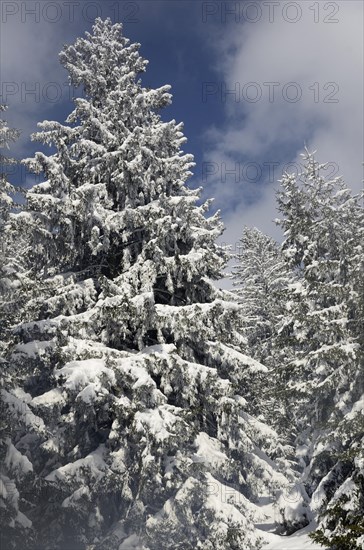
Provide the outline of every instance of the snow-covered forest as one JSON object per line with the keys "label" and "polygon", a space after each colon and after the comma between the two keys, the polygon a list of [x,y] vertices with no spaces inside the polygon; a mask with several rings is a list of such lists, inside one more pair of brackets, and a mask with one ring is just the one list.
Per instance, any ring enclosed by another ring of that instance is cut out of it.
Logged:
{"label": "snow-covered forest", "polygon": [[[136,45],[123,36],[122,25],[97,18],[92,31],[64,48],[59,57],[73,85],[83,90],[65,122],[43,120],[32,139],[53,148],[50,155],[41,152],[20,162],[44,179],[26,192],[8,182],[4,173],[0,179],[0,340],[1,360],[0,489],[1,550],[205,550],[312,549],[357,550],[364,549],[364,198],[353,194],[342,178],[328,179],[314,152],[304,150],[302,174],[284,173],[277,192],[278,223],[284,231],[284,242],[278,243],[255,228],[242,227],[240,246],[230,273],[233,290],[219,290],[218,285],[231,254],[217,242],[224,229],[220,214],[209,214],[211,201],[201,202],[201,190],[187,186],[195,160],[183,151],[183,124],[163,121],[159,111],[171,102],[170,87],[144,88],[141,77],[147,66]],[[1,164],[13,163],[11,148],[19,133],[0,120]],[[6,107],[1,107],[1,119],[6,119]]]}

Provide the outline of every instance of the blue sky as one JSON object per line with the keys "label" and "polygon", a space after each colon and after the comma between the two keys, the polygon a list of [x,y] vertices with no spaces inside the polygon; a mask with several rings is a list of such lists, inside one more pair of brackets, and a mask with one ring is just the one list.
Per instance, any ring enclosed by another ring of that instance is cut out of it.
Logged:
{"label": "blue sky", "polygon": [[[304,144],[318,151],[318,160],[329,163],[328,172],[342,175],[356,193],[363,187],[363,4],[360,0],[331,2],[300,1],[296,2],[260,1],[231,2],[167,0],[105,1],[3,1],[1,5],[1,97],[9,106],[7,118],[12,125],[22,129],[22,136],[12,153],[19,158],[31,155],[42,146],[30,142],[29,135],[43,119],[63,121],[72,108],[66,83],[67,75],[58,62],[58,54],[64,43],[69,43],[89,29],[96,14],[124,22],[124,36],[142,44],[141,54],[150,61],[143,83],[155,87],[171,83],[174,100],[162,118],[183,121],[188,142],[184,149],[194,154],[197,164],[191,186],[204,185],[204,197],[215,197],[214,208],[221,209],[226,229],[221,241],[236,244],[244,225],[254,225],[279,239],[279,231],[271,221],[276,217],[274,194],[283,167],[292,161],[291,171],[296,171]],[[33,86],[36,94],[26,94]]]}

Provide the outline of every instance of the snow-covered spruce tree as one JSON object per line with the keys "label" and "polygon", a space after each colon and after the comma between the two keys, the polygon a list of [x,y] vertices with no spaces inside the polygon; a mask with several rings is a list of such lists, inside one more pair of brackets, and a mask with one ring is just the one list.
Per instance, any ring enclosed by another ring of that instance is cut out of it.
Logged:
{"label": "snow-covered spruce tree", "polygon": [[18,340],[8,357],[18,370],[24,386],[10,397],[23,414],[18,421],[25,429],[15,448],[27,456],[37,477],[33,490],[23,498],[23,512],[33,523],[37,547],[46,550],[85,549],[109,550],[135,547],[147,550],[259,548],[260,544],[253,526],[254,500],[262,491],[288,483],[258,446],[277,445],[277,434],[251,418],[244,394],[255,375],[265,367],[237,351],[240,338],[235,326],[237,305],[226,301],[213,285],[226,259],[215,241],[223,229],[218,216],[205,217],[210,203],[198,206],[199,191],[186,188],[193,157],[182,152],[182,125],[161,120],[158,111],[171,102],[168,85],[152,91],[143,87],[137,75],[145,70],[146,62],[138,55],[139,44],[131,44],[121,35],[122,25],[96,19],[93,32],[65,47],[60,56],[73,84],[84,88],[84,98],[75,98],[75,108],[64,125],[45,121],[35,139],[55,146],[56,153],[49,156],[39,153],[25,164],[47,178],[28,193],[28,214],[32,219],[32,254],[26,260],[39,268],[41,293],[28,303],[27,320],[15,330]]}
{"label": "snow-covered spruce tree", "polygon": [[[4,548],[5,541],[11,541],[10,548],[31,543],[30,521],[19,511],[19,493],[27,484],[31,470],[31,463],[13,446],[13,440],[17,438],[16,427],[17,415],[6,396],[10,396],[10,391],[16,391],[17,383],[12,370],[5,359],[5,353],[11,342],[11,324],[21,317],[19,291],[21,276],[18,258],[19,252],[17,234],[14,226],[16,218],[17,204],[13,197],[20,190],[9,183],[5,170],[5,166],[14,165],[16,161],[6,155],[0,154],[1,171],[0,176],[0,245],[1,249],[0,262],[0,413],[0,522],[1,526],[0,541],[0,547]],[[0,148],[6,151],[19,135],[19,131],[8,127],[6,121],[0,119]],[[0,105],[0,113],[6,110],[5,105]]]}
{"label": "snow-covered spruce tree", "polygon": [[[295,279],[293,271],[288,267],[279,245],[272,238],[265,235],[256,228],[245,227],[240,241],[239,252],[235,256],[237,263],[232,269],[231,277],[234,285],[233,291],[242,307],[239,314],[241,333],[246,339],[245,353],[270,368],[268,373],[263,373],[255,386],[254,413],[292,440],[293,433],[288,411],[290,404],[285,391],[279,391],[279,384],[275,382],[278,370],[286,360],[286,350],[280,348],[276,342],[282,340],[279,336],[280,327],[285,323],[285,303],[289,286]],[[267,384],[267,377],[271,383]]]}
{"label": "snow-covered spruce tree", "polygon": [[[11,305],[12,296],[14,289],[16,277],[16,255],[14,243],[15,231],[11,226],[12,212],[16,209],[17,205],[12,197],[18,189],[11,185],[5,172],[6,167],[16,164],[15,159],[0,153],[0,253],[0,317],[1,321],[0,328],[0,342],[4,342],[5,338],[6,330],[10,323],[10,318],[13,317],[14,309]],[[0,150],[9,150],[11,143],[15,142],[19,135],[19,130],[9,128],[5,120],[0,119]],[[6,110],[6,106],[0,104],[0,114]]]}
{"label": "snow-covered spruce tree", "polygon": [[343,543],[345,535],[350,541],[348,548],[361,548],[363,532],[362,520],[363,514],[363,444],[364,426],[363,417],[364,379],[362,326],[363,322],[363,263],[364,219],[359,197],[353,196],[340,177],[327,181],[322,174],[324,165],[319,165],[312,154],[306,151],[304,172],[299,176],[285,175],[282,181],[282,189],[278,194],[279,211],[284,215],[279,222],[285,231],[284,253],[289,263],[301,276],[301,280],[292,285],[290,299],[287,303],[287,320],[282,330],[282,345],[290,349],[294,359],[286,365],[283,383],[291,390],[292,408],[300,434],[298,441],[301,456],[307,466],[303,482],[312,498],[312,507],[322,514],[318,541],[333,544],[339,540]]}
{"label": "snow-covered spruce tree", "polygon": [[241,323],[242,331],[247,340],[247,349],[250,355],[267,366],[276,366],[279,362],[279,358],[273,356],[273,351],[275,334],[285,312],[283,296],[289,282],[292,282],[293,274],[288,268],[279,246],[272,238],[265,235],[256,228],[245,227],[239,244],[239,253],[234,256],[238,263],[232,268],[232,275],[234,290],[242,306],[241,313]]}
{"label": "snow-covered spruce tree", "polygon": [[340,414],[333,418],[329,425],[328,435],[324,439],[325,448],[320,447],[321,441],[319,437],[315,449],[310,474],[316,485],[321,463],[321,452],[325,452],[329,448],[334,448],[337,454],[337,462],[320,482],[313,495],[314,508],[320,512],[320,528],[312,536],[315,541],[327,546],[344,550],[361,550],[364,546],[364,337],[364,255],[363,251],[364,235],[364,209],[358,205],[353,216],[348,213],[347,222],[350,226],[352,239],[347,242],[353,247],[348,249],[350,292],[349,298],[350,310],[348,325],[350,336],[354,337],[357,344],[354,357],[356,366],[346,372],[340,374],[338,378],[338,395],[335,396]]}

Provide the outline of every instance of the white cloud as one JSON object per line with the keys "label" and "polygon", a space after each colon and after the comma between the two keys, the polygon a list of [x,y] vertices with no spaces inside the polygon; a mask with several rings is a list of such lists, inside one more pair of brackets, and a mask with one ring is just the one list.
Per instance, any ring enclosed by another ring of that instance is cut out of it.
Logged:
{"label": "white cloud", "polygon": [[[39,20],[23,11],[25,2],[7,3],[18,7],[18,12],[7,16],[3,13],[1,28],[1,101],[9,106],[6,117],[10,125],[21,130],[21,137],[12,149],[12,153],[19,158],[31,154],[32,148],[39,149],[39,144],[30,145],[30,133],[37,131],[37,122],[44,119],[55,119],[62,111],[62,105],[69,103],[72,92],[67,84],[67,74],[58,61],[58,55],[63,45],[77,35],[76,25],[71,25],[65,16],[57,23],[53,23],[40,13]],[[29,2],[28,8],[34,8],[36,4],[42,8],[43,4],[39,2]],[[54,13],[49,10],[49,19],[54,17]]]}
{"label": "white cloud", "polygon": [[[277,187],[277,183],[262,181],[248,185],[241,180],[239,185],[233,183],[231,177],[224,184],[221,180],[221,162],[231,169],[236,161],[245,164],[249,161],[259,162],[261,166],[267,161],[298,162],[305,142],[310,150],[316,149],[319,162],[335,162],[348,185],[357,193],[362,187],[363,137],[363,3],[354,1],[345,1],[333,3],[318,3],[320,8],[320,22],[314,23],[313,3],[302,1],[298,3],[302,11],[302,18],[295,23],[286,22],[282,14],[282,7],[295,3],[282,2],[275,9],[274,21],[270,23],[267,7],[260,21],[223,24],[213,30],[220,36],[213,43],[218,74],[216,91],[221,92],[222,83],[242,94],[236,103],[233,97],[227,97],[225,109],[226,116],[224,125],[219,128],[212,128],[208,135],[210,145],[204,161],[215,162],[219,172],[207,179],[208,188],[213,190],[217,206],[227,206],[229,211],[224,220],[227,228],[222,240],[235,243],[239,238],[243,225],[254,225],[274,236],[280,235],[270,220],[276,217],[273,187]],[[268,81],[280,83],[274,89],[274,100],[270,102]],[[259,89],[262,93],[261,99],[255,103],[246,101],[248,95],[251,99]],[[299,101],[289,103],[297,90],[303,94]],[[251,202],[253,185],[257,186],[255,201]],[[339,20],[335,23],[324,22],[324,17]],[[338,12],[330,17],[336,3]],[[248,83],[256,83],[248,89],[243,87]],[[290,19],[294,17],[293,7],[289,14]],[[293,81],[296,86],[284,87]],[[276,171],[276,179],[281,175]]]}

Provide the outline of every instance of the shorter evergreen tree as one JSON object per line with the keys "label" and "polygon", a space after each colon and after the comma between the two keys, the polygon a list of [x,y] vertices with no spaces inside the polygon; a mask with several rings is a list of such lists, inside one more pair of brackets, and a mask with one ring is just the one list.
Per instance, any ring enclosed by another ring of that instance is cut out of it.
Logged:
{"label": "shorter evergreen tree", "polygon": [[[0,260],[0,522],[1,526],[0,541],[1,548],[5,546],[6,550],[32,544],[33,536],[30,519],[21,512],[22,504],[21,494],[29,485],[32,475],[32,466],[27,457],[14,446],[20,430],[18,420],[21,415],[26,420],[26,411],[15,396],[11,397],[10,391],[19,391],[18,382],[11,364],[6,359],[6,352],[13,342],[11,331],[13,325],[22,315],[21,307],[22,301],[21,295],[22,275],[20,256],[21,246],[17,230],[19,226],[16,213],[19,206],[13,196],[22,191],[9,183],[5,167],[14,165],[16,161],[6,155],[0,154],[1,171],[0,176],[0,245],[1,249]],[[8,150],[10,146],[19,137],[19,131],[9,128],[5,120],[0,119],[0,148]],[[6,110],[5,105],[0,105],[0,113]]]}
{"label": "shorter evergreen tree", "polygon": [[[314,508],[323,515],[322,526],[325,532],[322,536],[333,542],[336,536],[343,537],[343,529],[349,537],[360,536],[360,526],[349,527],[362,513],[362,500],[354,495],[361,492],[362,464],[361,448],[364,431],[362,402],[364,397],[363,340],[361,333],[363,308],[363,280],[362,276],[364,231],[363,214],[359,196],[353,196],[340,177],[329,181],[322,175],[325,165],[320,165],[311,153],[306,150],[304,172],[298,177],[286,174],[281,183],[283,188],[278,194],[279,211],[284,215],[279,222],[286,234],[282,249],[288,263],[299,276],[297,282],[291,285],[286,306],[287,312],[286,321],[281,331],[281,348],[289,349],[288,360],[284,365],[282,382],[288,389],[299,436],[296,443],[306,464],[304,482]],[[336,514],[339,501],[349,495],[353,507],[345,520]],[[331,540],[326,529],[332,530]]]}
{"label": "shorter evergreen tree", "polygon": [[292,279],[292,272],[288,269],[284,258],[277,243],[271,238],[261,233],[258,229],[245,227],[240,243],[240,252],[234,256],[238,263],[233,268],[231,276],[238,300],[241,305],[241,322],[242,334],[247,340],[247,350],[250,355],[267,366],[278,366],[279,360],[275,355],[276,350],[274,344],[278,328],[285,312],[284,303],[284,293],[289,283]]}

